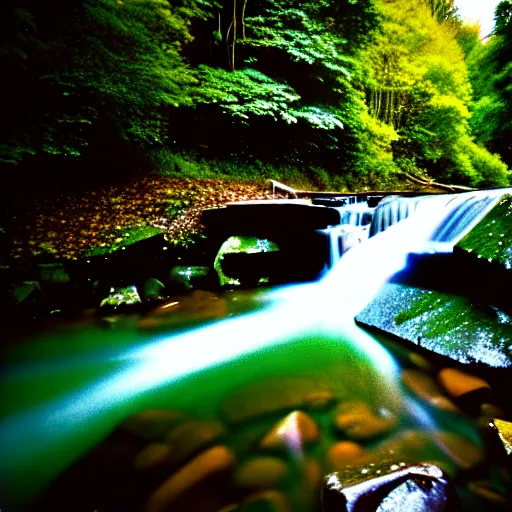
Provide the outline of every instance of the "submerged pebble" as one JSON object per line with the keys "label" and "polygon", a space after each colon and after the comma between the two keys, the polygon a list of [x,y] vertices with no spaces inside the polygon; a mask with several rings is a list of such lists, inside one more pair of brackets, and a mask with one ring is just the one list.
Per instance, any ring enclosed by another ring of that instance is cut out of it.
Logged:
{"label": "submerged pebble", "polygon": [[287,464],[279,458],[273,457],[255,457],[243,463],[236,471],[233,478],[234,483],[241,488],[248,488],[257,489],[272,488],[278,485],[286,476],[288,471]]}
{"label": "submerged pebble", "polygon": [[491,388],[485,380],[454,368],[443,368],[438,375],[438,380],[447,392],[454,397],[460,397],[460,396],[473,391],[484,388]]}
{"label": "submerged pebble", "polygon": [[364,460],[365,454],[364,448],[359,444],[349,441],[342,441],[332,445],[329,450],[326,457],[329,465],[332,470],[337,470],[349,465],[359,464]]}
{"label": "submerged pebble", "polygon": [[335,427],[344,434],[353,439],[365,439],[379,436],[389,431],[395,427],[397,423],[397,418],[387,410],[385,414],[376,414],[369,405],[363,402],[353,401],[340,403],[335,411],[334,420]]}
{"label": "submerged pebble", "polygon": [[164,439],[168,431],[174,426],[185,420],[186,416],[180,412],[169,410],[146,410],[132,416],[123,422],[118,428],[121,431],[127,432],[143,439],[152,440]]}
{"label": "submerged pebble", "polygon": [[150,496],[146,504],[145,512],[163,512],[170,509],[174,501],[183,493],[187,491],[206,479],[218,473],[232,468],[235,462],[235,454],[225,446],[215,446],[197,457],[184,466],[178,471],[172,475],[155,491]]}
{"label": "submerged pebble", "polygon": [[288,415],[275,425],[262,440],[260,444],[261,448],[271,448],[286,447],[293,452],[300,452],[304,444],[315,442],[320,436],[319,430],[314,420],[307,414],[301,411],[294,411]]}

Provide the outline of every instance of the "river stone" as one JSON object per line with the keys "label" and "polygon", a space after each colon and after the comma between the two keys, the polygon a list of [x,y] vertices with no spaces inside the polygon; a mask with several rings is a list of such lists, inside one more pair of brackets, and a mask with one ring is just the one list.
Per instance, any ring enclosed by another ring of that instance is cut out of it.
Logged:
{"label": "river stone", "polygon": [[381,442],[375,449],[375,456],[369,458],[386,459],[392,459],[405,461],[408,460],[425,460],[433,446],[433,442],[427,433],[415,430],[405,430],[388,439]]}
{"label": "river stone", "polygon": [[484,380],[480,378],[454,368],[443,368],[438,375],[438,379],[441,384],[452,397],[459,397],[467,393],[484,388],[490,388],[489,384]]}
{"label": "river stone", "polygon": [[313,491],[317,490],[320,486],[322,479],[323,474],[321,466],[319,461],[313,458],[308,458],[303,460],[302,466],[303,468],[303,472],[308,491]]}
{"label": "river stone", "polygon": [[322,495],[323,512],[346,512],[359,510],[370,511],[404,511],[408,510],[432,512],[450,510],[456,506],[457,499],[454,487],[441,469],[433,465],[424,463],[413,465],[386,463],[348,468],[343,471],[331,473],[325,477]]}
{"label": "river stone", "polygon": [[111,288],[109,295],[100,302],[100,308],[110,308],[115,309],[122,306],[131,306],[138,304],[142,302],[137,289],[135,286],[130,286],[126,287]]}
{"label": "river stone", "polygon": [[119,425],[118,430],[128,432],[140,438],[148,440],[163,440],[171,428],[182,422],[186,419],[185,415],[179,412],[170,410],[146,410],[129,418]]}
{"label": "river stone", "polygon": [[144,282],[142,293],[142,297],[144,301],[160,300],[165,296],[164,289],[165,291],[165,286],[162,282],[155,278],[147,278]]}
{"label": "river stone", "polygon": [[334,424],[337,429],[352,439],[367,439],[379,436],[389,431],[395,427],[397,423],[397,419],[393,414],[386,410],[381,414],[376,414],[369,405],[363,402],[353,401],[339,403],[335,411],[334,420]]}
{"label": "river stone", "polygon": [[308,415],[301,411],[294,411],[277,423],[263,439],[259,445],[263,448],[275,448],[286,447],[295,452],[300,452],[301,448],[306,444],[314,442],[318,439],[320,434],[317,426],[314,420]]}
{"label": "river stone", "polygon": [[280,459],[273,457],[255,457],[243,463],[236,471],[234,475],[234,483],[238,486],[243,488],[262,489],[276,487],[286,476],[288,471],[286,463]]}
{"label": "river stone", "polygon": [[268,414],[286,410],[310,407],[323,407],[332,401],[334,395],[330,386],[325,380],[305,377],[281,377],[250,384],[228,396],[221,406],[222,413],[230,423],[237,423]]}
{"label": "river stone", "polygon": [[503,505],[507,504],[507,497],[500,492],[495,489],[486,481],[474,481],[467,484],[467,488],[472,492],[487,501],[497,505]]}
{"label": "river stone", "polygon": [[219,422],[215,421],[187,421],[174,427],[170,430],[165,438],[166,442],[172,447],[173,453],[173,458],[175,462],[180,462],[188,458],[200,450],[215,442],[224,435],[226,431],[224,426]]}
{"label": "river stone", "polygon": [[439,446],[450,458],[454,462],[459,466],[465,469],[471,469],[478,465],[483,460],[484,456],[483,450],[467,439],[457,434],[446,432],[438,432],[434,434],[434,438]]}
{"label": "river stone", "polygon": [[164,512],[172,509],[172,503],[184,493],[209,478],[233,467],[235,463],[235,455],[227,447],[219,445],[211,448],[207,451],[201,454],[168,478],[157,490],[150,495],[145,507],[145,512]]}
{"label": "river stone", "polygon": [[136,470],[149,470],[162,465],[168,462],[171,462],[173,458],[173,449],[169,444],[163,443],[153,443],[148,445],[138,453],[133,462],[133,465]]}
{"label": "river stone", "polygon": [[506,453],[509,458],[512,454],[512,423],[510,422],[498,419],[493,419],[491,423],[492,427],[497,434],[501,442]]}
{"label": "river stone", "polygon": [[447,411],[457,412],[458,408],[444,395],[442,390],[438,384],[433,378],[422,371],[418,370],[407,369],[403,371],[401,376],[402,382],[407,388],[419,397],[431,405]]}
{"label": "river stone", "polygon": [[292,511],[289,499],[285,493],[273,490],[271,491],[265,491],[251,496],[244,501],[239,509],[239,512],[292,512]]}
{"label": "river stone", "polygon": [[343,468],[348,465],[360,464],[365,456],[365,449],[360,445],[350,441],[342,441],[332,445],[327,454],[327,460],[329,465],[332,470],[338,470]]}
{"label": "river stone", "polygon": [[49,263],[45,264],[38,264],[39,271],[41,282],[47,282],[57,284],[64,284],[70,282],[70,277],[66,272],[62,263]]}

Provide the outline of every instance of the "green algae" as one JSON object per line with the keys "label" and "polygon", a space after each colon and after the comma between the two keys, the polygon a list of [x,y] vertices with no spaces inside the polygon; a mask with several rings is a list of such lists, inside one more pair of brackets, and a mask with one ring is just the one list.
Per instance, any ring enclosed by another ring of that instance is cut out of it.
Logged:
{"label": "green algae", "polygon": [[495,261],[503,265],[508,269],[512,269],[512,195],[505,195],[495,207],[456,245],[461,249],[469,253],[473,253],[479,258],[484,258],[490,262]]}

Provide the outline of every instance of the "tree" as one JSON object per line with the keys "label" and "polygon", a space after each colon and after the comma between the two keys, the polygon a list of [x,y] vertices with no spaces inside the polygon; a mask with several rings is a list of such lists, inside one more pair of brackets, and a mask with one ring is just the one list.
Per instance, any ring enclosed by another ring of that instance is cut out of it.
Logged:
{"label": "tree", "polygon": [[[394,160],[403,170],[429,174],[437,179],[475,185],[508,184],[506,167],[495,158],[474,157],[481,151],[474,150],[468,122],[470,115],[468,107],[471,96],[471,91],[464,56],[456,39],[453,24],[439,22],[436,18],[428,15],[432,5],[427,5],[421,0],[388,0],[381,3],[384,19],[382,31],[362,58],[367,63],[368,72],[365,84],[370,112],[376,121],[391,126],[396,132],[392,145]],[[485,174],[486,180],[479,179]]]}
{"label": "tree", "polygon": [[50,154],[68,157],[79,156],[89,144],[108,134],[108,140],[116,139],[143,144],[159,143],[165,136],[167,119],[161,114],[166,106],[192,105],[189,89],[197,81],[180,55],[181,47],[191,40],[188,17],[202,13],[193,3],[186,0],[170,3],[165,0],[89,0],[50,0],[43,5],[35,0],[18,0],[4,4],[2,20],[7,31],[3,39],[0,63],[10,77],[8,93],[1,98],[2,128],[0,135],[0,156],[3,160],[20,161],[24,154]]}
{"label": "tree", "polygon": [[474,94],[471,110],[472,114],[470,123],[477,140],[494,152],[498,153],[509,168],[512,168],[512,107],[512,23],[511,19],[512,5],[511,0],[507,0],[500,3],[496,10],[496,26],[493,34],[485,45],[479,42],[473,45],[466,58]]}

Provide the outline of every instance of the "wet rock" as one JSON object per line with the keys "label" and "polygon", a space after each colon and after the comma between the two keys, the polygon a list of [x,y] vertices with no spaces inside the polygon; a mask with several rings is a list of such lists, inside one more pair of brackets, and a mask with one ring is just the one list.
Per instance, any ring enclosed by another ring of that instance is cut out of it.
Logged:
{"label": "wet rock", "polygon": [[208,289],[212,287],[213,273],[211,267],[197,266],[175,266],[171,269],[170,276],[170,280],[173,286],[179,290],[185,291],[195,289]]}
{"label": "wet rock", "polygon": [[365,451],[363,447],[356,443],[348,441],[342,441],[332,445],[327,454],[327,462],[332,470],[338,470],[343,468],[348,465],[356,465],[361,463],[365,456]]}
{"label": "wet rock", "polygon": [[433,406],[446,410],[456,412],[458,411],[457,407],[443,394],[442,390],[436,381],[431,377],[422,371],[418,370],[411,370],[409,369],[402,372],[402,383],[411,391],[420,398],[424,400]]}
{"label": "wet rock", "polygon": [[492,419],[492,427],[498,436],[507,456],[510,457],[512,454],[512,422],[510,422],[498,419]]}
{"label": "wet rock", "polygon": [[170,410],[147,410],[132,416],[119,425],[118,429],[123,432],[127,432],[133,435],[146,440],[164,440],[170,429],[180,423],[186,420],[186,416],[182,413]]}
{"label": "wet rock", "polygon": [[438,375],[438,380],[447,392],[454,397],[460,397],[461,395],[481,389],[489,389],[490,387],[488,383],[484,380],[468,373],[459,370],[454,368],[443,368]]}
{"label": "wet rock", "polygon": [[15,298],[19,304],[28,302],[37,298],[41,289],[39,282],[35,281],[25,281],[21,284],[15,285],[14,288],[13,294]]}
{"label": "wet rock", "polygon": [[150,495],[145,507],[145,512],[163,512],[170,509],[175,501],[184,493],[192,489],[211,477],[228,470],[234,466],[235,462],[235,456],[226,446],[215,446],[197,457],[168,478],[154,493]]}
{"label": "wet rock", "polygon": [[130,306],[141,303],[141,299],[137,290],[136,286],[131,286],[123,288],[111,288],[109,296],[103,299],[100,303],[100,308],[108,307],[114,309],[123,306]]}
{"label": "wet rock", "polygon": [[[433,352],[449,357],[453,360],[467,364],[475,362],[498,368],[512,367],[512,360],[508,351],[502,340],[510,338],[512,326],[510,315],[506,314],[505,296],[504,305],[500,308],[494,306],[494,298],[490,297],[486,300],[480,293],[485,280],[491,293],[496,286],[492,279],[487,276],[475,284],[473,279],[468,280],[467,275],[478,276],[478,271],[474,269],[460,271],[463,266],[451,255],[447,255],[445,259],[425,262],[430,256],[418,256],[408,263],[406,275],[397,275],[394,279],[408,281],[415,272],[424,280],[424,286],[393,283],[387,283],[369,305],[356,317],[356,321],[364,325],[382,330]],[[454,293],[439,292],[431,289],[435,284],[432,279],[439,280],[439,289],[446,289],[447,283],[452,281],[452,275],[457,276]],[[478,298],[472,299],[475,290],[478,290]],[[428,273],[424,267],[429,267]]]}
{"label": "wet rock", "polygon": [[144,281],[142,295],[143,301],[154,301],[163,299],[165,295],[165,286],[162,282],[155,278],[149,278]]}
{"label": "wet rock", "polygon": [[166,436],[165,441],[172,446],[173,454],[173,458],[175,462],[180,462],[188,458],[199,451],[219,440],[226,432],[225,428],[221,423],[214,421],[186,421],[171,429]]}
{"label": "wet rock", "polygon": [[38,266],[40,278],[41,282],[56,284],[65,284],[70,282],[70,278],[65,269],[63,263],[48,263],[46,264],[39,264]]}
{"label": "wet rock", "polygon": [[456,504],[457,500],[454,488],[447,477],[439,467],[427,463],[413,465],[384,463],[380,465],[361,466],[330,474],[325,477],[322,495],[323,512],[335,512],[363,510],[368,512],[375,511],[396,511],[409,510],[431,512],[449,510]]}
{"label": "wet rock", "polygon": [[277,423],[263,439],[259,445],[263,448],[274,448],[285,447],[295,453],[299,453],[304,445],[310,443],[314,442],[318,439],[320,434],[317,426],[314,420],[308,415],[301,411],[294,411]]}
{"label": "wet rock", "polygon": [[134,469],[139,470],[149,470],[160,467],[166,463],[171,462],[173,458],[173,450],[171,446],[165,443],[153,443],[148,445],[138,453],[133,462]]}
{"label": "wet rock", "polygon": [[385,409],[380,410],[379,413],[375,413],[369,405],[363,402],[352,401],[342,403],[335,409],[334,424],[337,429],[350,438],[355,439],[367,439],[379,436],[389,431],[395,427],[397,423],[396,417],[389,411]]}
{"label": "wet rock", "polygon": [[282,377],[259,382],[245,387],[228,396],[221,406],[222,412],[230,423],[236,423],[279,411],[309,407],[323,407],[332,401],[334,394],[329,384],[323,380],[304,377]]}
{"label": "wet rock", "polygon": [[510,213],[512,210],[512,195],[504,195],[497,205],[486,215],[479,222],[466,236],[459,241],[456,247],[472,257],[489,262],[494,262],[508,270],[512,268],[512,233],[510,229]]}
{"label": "wet rock", "polygon": [[397,435],[385,440],[377,446],[371,459],[392,459],[396,460],[400,459],[404,461],[407,460],[425,460],[434,445],[432,441],[427,433],[415,430],[407,430],[398,433]]}
{"label": "wet rock", "polygon": [[311,458],[307,459],[304,459],[302,465],[302,469],[306,486],[304,490],[309,492],[307,493],[316,492],[319,488],[323,477],[321,466],[318,460]]}
{"label": "wet rock", "polygon": [[445,454],[449,456],[451,460],[464,469],[471,469],[478,465],[484,459],[484,454],[481,448],[477,446],[469,440],[457,434],[446,432],[436,432],[434,437],[438,445]]}
{"label": "wet rock", "polygon": [[240,512],[291,512],[291,507],[289,499],[285,493],[277,491],[266,491],[254,495],[246,499],[242,504],[238,510]]}
{"label": "wet rock", "polygon": [[273,457],[255,457],[242,464],[236,471],[234,475],[234,482],[238,487],[257,489],[272,488],[278,485],[286,476],[288,471],[286,463],[280,459]]}

